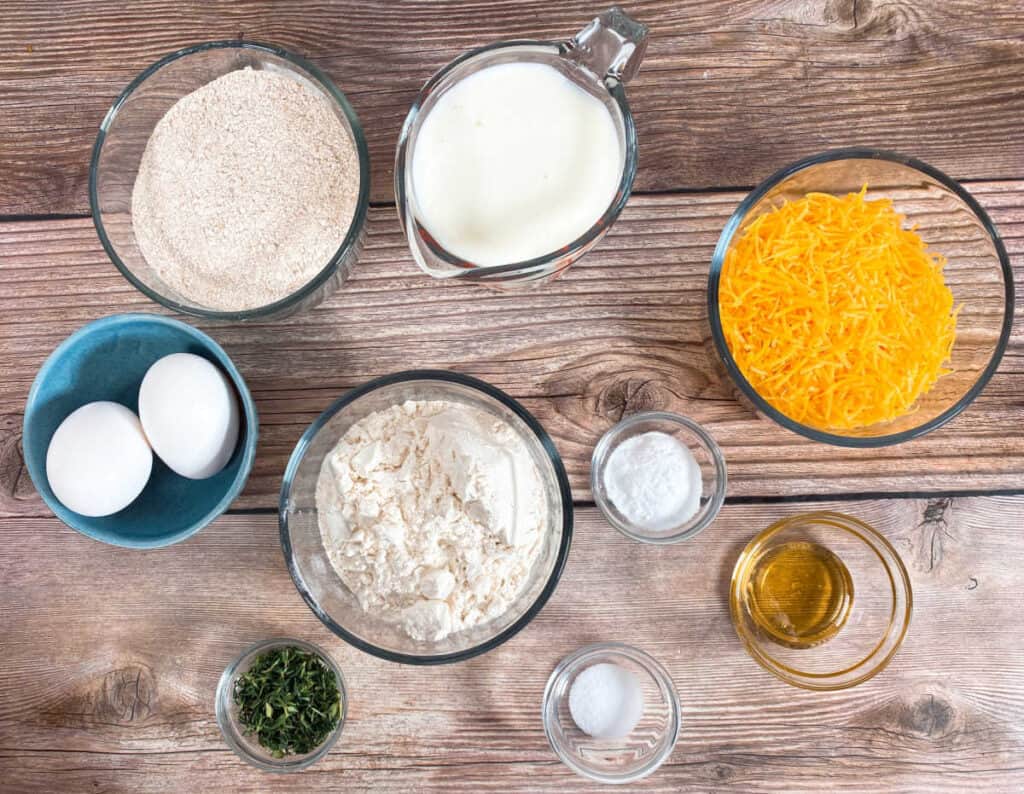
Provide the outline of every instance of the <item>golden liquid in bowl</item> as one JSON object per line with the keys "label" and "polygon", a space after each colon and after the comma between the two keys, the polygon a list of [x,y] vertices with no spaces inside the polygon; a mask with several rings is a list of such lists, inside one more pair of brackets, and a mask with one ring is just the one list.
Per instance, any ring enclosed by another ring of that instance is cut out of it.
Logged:
{"label": "golden liquid in bowl", "polygon": [[746,607],[753,622],[774,642],[795,649],[809,648],[826,642],[838,633],[848,618],[853,602],[853,582],[848,570],[839,557],[823,546],[805,541],[792,541],[766,549],[753,561],[745,593]]}

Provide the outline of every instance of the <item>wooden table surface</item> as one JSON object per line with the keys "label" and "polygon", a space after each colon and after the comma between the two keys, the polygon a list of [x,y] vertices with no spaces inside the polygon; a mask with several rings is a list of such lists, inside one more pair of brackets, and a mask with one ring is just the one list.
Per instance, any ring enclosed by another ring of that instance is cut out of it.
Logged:
{"label": "wooden table surface", "polygon": [[[752,415],[719,373],[708,347],[704,299],[708,264],[720,227],[748,188],[798,157],[840,145],[873,145],[920,157],[962,181],[996,221],[1016,270],[1024,267],[1024,7],[1019,0],[650,0],[626,9],[652,28],[647,58],[628,90],[642,148],[635,194],[609,237],[557,283],[520,295],[436,283],[416,270],[397,225],[391,186],[393,151],[402,119],[424,79],[462,50],[501,38],[566,38],[604,7],[580,2],[231,2],[42,3],[8,0],[0,6],[0,703],[0,789],[7,791],[542,791],[591,789],[557,761],[543,737],[539,703],[546,678],[560,657],[587,641],[620,640],[645,648],[669,667],[681,695],[684,725],[677,749],[656,775],[631,788],[654,791],[1019,791],[1024,789],[1024,551],[1024,433],[1024,337],[1019,326],[986,392],[960,417],[922,440],[864,453],[811,443]],[[88,212],[87,160],[100,120],[117,94],[146,65],[186,43],[236,37],[275,43],[312,59],[347,92],[368,133],[374,172],[367,248],[350,283],[321,307],[285,322],[239,326],[198,324],[222,343],[250,384],[261,416],[261,437],[253,477],[231,513],[178,547],[142,552],[106,547],[69,531],[44,507],[24,470],[19,443],[24,399],[38,366],[61,339],[87,321],[127,309],[164,313],[122,280],[99,246]],[[379,374],[420,366],[450,368],[486,379],[521,400],[549,430],[567,464],[577,505],[577,527],[567,571],[552,601],[525,631],[485,658],[426,670],[388,664],[354,650],[321,626],[294,591],[278,547],[275,502],[285,461],[305,426],[341,392]],[[906,643],[886,672],[846,693],[814,694],[790,688],[761,671],[742,649],[731,628],[724,593],[737,552],[753,533],[781,516],[817,507],[840,509],[875,524],[893,541],[911,571],[916,611]],[[663,549],[631,544],[608,527],[588,501],[588,457],[599,434],[625,414],[650,407],[679,411],[702,421],[720,441],[730,465],[729,502],[713,527],[691,542]],[[346,672],[351,694],[350,720],[335,751],[302,775],[269,776],[239,762],[220,738],[213,716],[213,691],[222,668],[249,642],[284,633],[325,645]]]}

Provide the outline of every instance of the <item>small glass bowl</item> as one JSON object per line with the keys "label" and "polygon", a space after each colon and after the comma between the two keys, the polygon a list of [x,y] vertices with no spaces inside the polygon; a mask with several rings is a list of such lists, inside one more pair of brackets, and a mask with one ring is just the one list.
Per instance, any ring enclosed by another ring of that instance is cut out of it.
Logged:
{"label": "small glass bowl", "polygon": [[[172,310],[212,320],[237,321],[280,319],[316,305],[339,288],[352,270],[362,248],[369,205],[370,167],[368,149],[359,119],[343,93],[316,66],[282,48],[245,41],[215,41],[192,46],[169,54],[140,73],[116,100],[102,122],[93,150],[89,174],[89,193],[92,216],[101,244],[122,275],[147,297]],[[293,293],[265,306],[235,311],[221,311],[195,303],[171,289],[141,254],[132,225],[132,193],[141,159],[154,127],[180,98],[228,73],[245,67],[287,75],[325,97],[354,143],[359,161],[360,187],[353,218],[338,249],[313,278]]]}
{"label": "small glass bowl", "polygon": [[[677,741],[681,725],[681,708],[671,676],[657,661],[644,652],[620,643],[600,643],[582,647],[561,661],[550,676],[544,692],[542,711],[544,729],[551,746],[562,762],[575,772],[589,779],[603,783],[627,783],[649,776],[669,757]],[[569,692],[577,676],[586,669],[598,663],[612,663],[632,672],[640,683],[644,699],[643,714],[637,726],[622,739],[600,739],[589,736],[577,727],[569,710]]]}
{"label": "small glass bowl", "polygon": [[[708,313],[713,344],[726,372],[756,413],[810,439],[839,446],[869,448],[897,444],[932,431],[958,415],[980,394],[997,368],[1007,346],[1014,314],[1014,280],[1006,248],[986,212],[964,187],[939,170],[923,162],[891,152],[868,148],[849,148],[825,152],[791,164],[764,181],[741,202],[725,226],[713,254],[708,284]],[[950,373],[941,377],[927,393],[921,395],[912,411],[894,419],[853,430],[837,430],[806,425],[777,410],[749,382],[732,355],[724,335],[719,306],[719,287],[725,260],[732,246],[755,219],[783,204],[815,191],[839,196],[860,191],[866,184],[868,200],[887,198],[932,250],[946,256],[945,281],[961,309],[957,321],[957,332],[949,362]]]}
{"label": "small glass bowl", "polygon": [[[823,691],[844,689],[866,681],[886,667],[901,645],[909,627],[912,609],[912,591],[907,571],[893,546],[875,529],[851,516],[832,512],[814,512],[782,519],[755,536],[741,553],[733,570],[730,587],[730,610],[735,630],[750,654],[758,664],[785,682],[804,689]],[[751,576],[765,553],[791,542],[810,542],[822,546],[839,558],[848,575],[849,598],[834,636],[810,647],[787,647],[756,624],[748,596]]]}
{"label": "small glass bowl", "polygon": [[[325,651],[317,646],[301,640],[282,638],[276,638],[256,643],[248,648],[224,670],[218,683],[215,698],[216,719],[226,742],[239,757],[261,770],[273,772],[290,772],[303,770],[316,762],[328,753],[337,741],[345,724],[348,702],[348,698],[343,676],[339,668]],[[246,735],[238,720],[237,709],[233,696],[236,679],[248,670],[257,658],[264,653],[282,647],[295,647],[319,657],[334,672],[341,697],[341,712],[337,726],[316,749],[309,753],[276,758],[253,737]]]}
{"label": "small glass bowl", "polygon": [[[718,445],[705,429],[693,420],[669,412],[642,412],[624,419],[605,432],[594,449],[591,464],[591,488],[595,502],[609,523],[626,536],[638,541],[655,544],[672,544],[691,538],[711,523],[723,506],[727,484],[727,475],[725,459]],[[618,445],[627,439],[652,430],[674,436],[692,452],[701,470],[702,489],[698,511],[687,521],[667,530],[654,532],[632,524],[609,499],[604,484],[604,469],[611,454]]]}

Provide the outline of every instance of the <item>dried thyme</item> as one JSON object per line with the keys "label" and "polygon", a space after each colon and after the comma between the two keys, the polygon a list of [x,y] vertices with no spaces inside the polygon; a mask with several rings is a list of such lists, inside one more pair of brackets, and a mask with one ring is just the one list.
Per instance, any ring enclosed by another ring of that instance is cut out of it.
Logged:
{"label": "dried thyme", "polygon": [[276,758],[309,753],[318,747],[337,726],[341,713],[341,696],[334,672],[316,655],[291,646],[271,650],[259,656],[248,670],[236,679],[233,695],[238,711],[238,720],[247,735],[251,735]]}

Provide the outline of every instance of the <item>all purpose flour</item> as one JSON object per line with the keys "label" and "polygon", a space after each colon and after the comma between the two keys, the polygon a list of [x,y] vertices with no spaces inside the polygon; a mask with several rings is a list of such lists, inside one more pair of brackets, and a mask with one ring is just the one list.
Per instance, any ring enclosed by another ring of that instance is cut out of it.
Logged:
{"label": "all purpose flour", "polygon": [[396,623],[413,639],[434,641],[506,613],[527,580],[543,545],[548,517],[546,500],[539,470],[521,438],[504,421],[466,404],[443,401],[409,401],[369,415],[351,426],[323,463],[315,494],[322,542],[333,567],[367,612]]}
{"label": "all purpose flour", "polygon": [[298,290],[324,268],[343,242],[355,212],[360,185],[358,157],[352,138],[325,97],[296,79],[262,70],[243,69],[230,72],[180,99],[158,122],[145,148],[132,193],[132,224],[141,253],[167,286],[191,303],[217,310],[236,311],[268,305]]}

